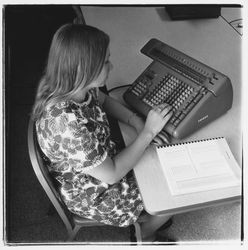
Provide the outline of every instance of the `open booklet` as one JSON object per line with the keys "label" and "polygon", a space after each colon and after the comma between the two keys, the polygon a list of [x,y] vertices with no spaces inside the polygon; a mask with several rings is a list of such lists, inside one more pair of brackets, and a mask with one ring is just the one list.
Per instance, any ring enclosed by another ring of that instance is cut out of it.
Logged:
{"label": "open booklet", "polygon": [[222,138],[217,138],[172,145],[157,147],[156,149],[163,171],[165,175],[172,195],[179,195],[216,189],[241,185],[241,171],[231,151],[225,138],[221,137]]}

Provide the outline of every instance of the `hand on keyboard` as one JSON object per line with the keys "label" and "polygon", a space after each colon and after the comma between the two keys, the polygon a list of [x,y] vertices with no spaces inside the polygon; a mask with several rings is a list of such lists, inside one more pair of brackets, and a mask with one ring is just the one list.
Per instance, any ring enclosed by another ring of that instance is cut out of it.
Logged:
{"label": "hand on keyboard", "polygon": [[172,107],[169,105],[165,103],[163,104],[161,104],[155,107],[151,110],[149,112],[146,119],[145,128],[143,128],[151,132],[154,136],[154,137],[160,132],[171,117],[173,113],[172,111]]}
{"label": "hand on keyboard", "polygon": [[151,143],[152,144],[157,145],[155,146],[169,145],[171,143],[171,139],[170,135],[165,132],[166,131],[161,131],[153,140]]}

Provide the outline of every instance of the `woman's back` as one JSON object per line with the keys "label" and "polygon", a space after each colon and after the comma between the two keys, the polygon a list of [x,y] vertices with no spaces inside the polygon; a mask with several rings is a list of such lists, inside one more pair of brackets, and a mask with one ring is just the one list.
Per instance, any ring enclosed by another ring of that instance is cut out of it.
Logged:
{"label": "woman's back", "polygon": [[118,226],[127,226],[131,224],[136,220],[143,208],[138,190],[131,173],[119,182],[113,185],[109,185],[87,174],[87,170],[97,167],[104,161],[107,156],[112,157],[115,153],[115,144],[110,138],[110,132],[109,125],[106,114],[97,100],[96,92],[93,88],[87,95],[85,101],[79,104],[72,101],[61,102],[48,108],[42,117],[36,123],[38,140],[42,150],[51,162],[49,169],[51,173],[59,183],[59,190],[64,201],[70,211],[84,217],[94,219],[107,224]]}

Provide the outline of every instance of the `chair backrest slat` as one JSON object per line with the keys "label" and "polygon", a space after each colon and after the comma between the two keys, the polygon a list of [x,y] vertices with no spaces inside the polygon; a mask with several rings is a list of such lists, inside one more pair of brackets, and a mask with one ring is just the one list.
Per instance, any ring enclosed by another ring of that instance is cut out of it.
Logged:
{"label": "chair backrest slat", "polygon": [[32,166],[37,178],[53,205],[63,221],[67,229],[67,230],[71,231],[72,230],[74,226],[72,218],[70,213],[66,206],[63,202],[55,186],[54,187],[54,182],[50,173],[49,172],[44,160],[42,157],[41,153],[41,149],[39,147],[36,134],[35,123],[32,119],[32,117],[31,117],[29,122],[28,131],[28,147],[29,155],[32,165]]}

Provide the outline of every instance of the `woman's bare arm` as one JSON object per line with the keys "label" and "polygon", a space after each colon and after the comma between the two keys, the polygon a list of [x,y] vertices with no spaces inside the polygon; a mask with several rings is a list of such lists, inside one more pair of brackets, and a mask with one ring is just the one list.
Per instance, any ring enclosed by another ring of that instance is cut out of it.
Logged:
{"label": "woman's bare arm", "polygon": [[100,91],[99,94],[100,102],[101,102],[106,113],[107,113],[112,116],[118,120],[131,126],[135,128],[138,133],[141,132],[144,126],[144,121],[141,117],[137,115],[125,106],[113,98],[107,95],[106,95]]}
{"label": "woman's bare arm", "polygon": [[107,157],[105,161],[99,166],[87,171],[87,173],[96,178],[100,180],[109,184],[112,184],[119,181],[122,178],[133,168],[140,158],[144,152],[147,147],[153,139],[160,131],[169,120],[172,114],[171,107],[169,106],[161,105],[161,111],[151,110],[148,114],[146,122],[144,127],[132,144],[128,146],[119,153],[112,159]]}

